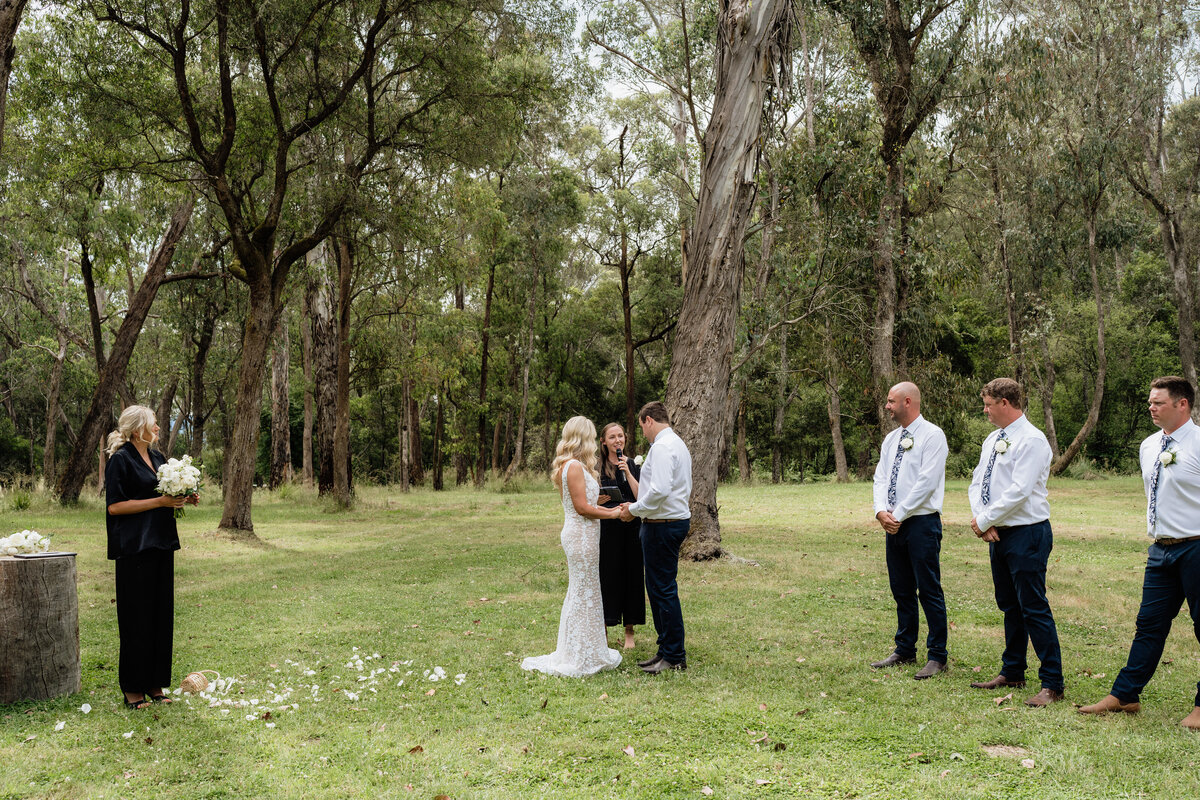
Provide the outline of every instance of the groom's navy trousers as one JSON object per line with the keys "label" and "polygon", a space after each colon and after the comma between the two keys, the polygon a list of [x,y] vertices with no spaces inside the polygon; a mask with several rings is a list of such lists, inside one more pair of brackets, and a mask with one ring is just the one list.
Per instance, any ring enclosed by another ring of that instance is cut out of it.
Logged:
{"label": "groom's navy trousers", "polygon": [[650,603],[654,625],[658,635],[658,656],[673,664],[683,663],[687,660],[684,644],[684,625],[677,587],[678,560],[680,548],[690,529],[690,519],[683,520],[643,521],[640,529],[647,593]]}
{"label": "groom's navy trousers", "polygon": [[906,659],[915,657],[919,626],[918,604],[923,608],[928,626],[927,645],[928,659],[945,664],[948,660],[947,645],[947,614],[940,578],[940,546],[942,539],[942,526],[939,512],[909,517],[902,522],[898,533],[887,535],[885,542],[886,559],[890,585],[897,607],[898,626],[895,638],[895,652]]}

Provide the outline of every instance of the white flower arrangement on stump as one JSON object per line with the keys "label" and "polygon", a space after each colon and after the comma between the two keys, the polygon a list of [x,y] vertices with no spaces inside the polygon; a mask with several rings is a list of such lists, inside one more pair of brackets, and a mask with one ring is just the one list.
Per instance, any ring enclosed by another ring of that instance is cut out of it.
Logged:
{"label": "white flower arrangement on stump", "polygon": [[49,551],[50,539],[33,530],[24,530],[0,539],[0,556],[14,556],[20,554],[31,554]]}

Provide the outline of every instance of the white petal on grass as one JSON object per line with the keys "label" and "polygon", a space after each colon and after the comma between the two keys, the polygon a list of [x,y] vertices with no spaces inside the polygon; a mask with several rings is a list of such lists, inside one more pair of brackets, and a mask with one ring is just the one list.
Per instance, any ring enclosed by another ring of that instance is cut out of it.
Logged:
{"label": "white petal on grass", "polygon": [[61,720],[56,723],[54,730],[56,731],[61,731],[65,728],[66,722]]}
{"label": "white petal on grass", "polygon": [[122,738],[128,739],[132,738],[134,732],[133,731],[129,731],[127,732],[122,734]]}
{"label": "white petal on grass", "polygon": [[90,704],[84,703],[79,709],[83,714],[87,714],[91,712],[92,708]]}

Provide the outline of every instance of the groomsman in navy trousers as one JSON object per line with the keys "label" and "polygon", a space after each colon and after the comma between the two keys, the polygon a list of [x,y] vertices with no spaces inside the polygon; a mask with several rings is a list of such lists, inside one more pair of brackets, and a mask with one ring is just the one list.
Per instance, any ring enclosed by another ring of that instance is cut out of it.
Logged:
{"label": "groomsman in navy trousers", "polygon": [[919,624],[918,602],[925,613],[928,630],[926,642],[928,661],[913,677],[917,680],[927,679],[947,669],[947,617],[940,577],[941,512],[948,445],[943,431],[921,415],[921,392],[913,382],[900,382],[889,390],[885,408],[898,427],[885,436],[874,477],[874,515],[886,534],[885,543],[889,581],[898,612],[894,652],[870,665],[877,669],[915,661]]}
{"label": "groomsman in navy trousers", "polygon": [[[1148,398],[1150,417],[1161,430],[1145,439],[1140,446],[1140,463],[1147,499],[1147,535],[1152,539],[1144,575],[1143,597],[1136,621],[1136,630],[1126,665],[1119,673],[1108,695],[1097,703],[1079,708],[1082,714],[1104,714],[1110,712],[1135,713],[1140,710],[1140,694],[1153,675],[1160,660],[1170,628],[1186,598],[1195,634],[1200,641],[1200,432],[1190,418],[1195,399],[1194,387],[1183,377],[1169,376],[1153,380]],[[1180,724],[1187,728],[1200,731],[1200,687],[1198,683],[1193,710]]]}
{"label": "groomsman in navy trousers", "polygon": [[1009,378],[997,378],[987,384],[981,392],[984,413],[997,429],[985,439],[969,490],[973,532],[988,544],[996,602],[1004,617],[1005,646],[1000,673],[993,680],[971,683],[971,687],[992,690],[1008,687],[1023,687],[1028,647],[1031,643],[1040,661],[1041,691],[1024,701],[1027,706],[1042,707],[1064,699],[1064,684],[1059,639],[1046,593],[1045,575],[1053,543],[1050,523],[1047,484],[1052,453],[1046,436],[1025,417],[1023,392],[1019,383]]}

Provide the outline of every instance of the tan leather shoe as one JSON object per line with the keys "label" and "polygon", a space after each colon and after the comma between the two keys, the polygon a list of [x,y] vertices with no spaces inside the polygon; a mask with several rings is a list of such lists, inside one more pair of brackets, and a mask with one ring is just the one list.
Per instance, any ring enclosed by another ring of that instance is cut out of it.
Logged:
{"label": "tan leather shoe", "polygon": [[1181,726],[1194,730],[1200,731],[1200,706],[1196,706],[1189,715],[1180,722]]}
{"label": "tan leather shoe", "polygon": [[1064,697],[1064,692],[1057,691],[1047,688],[1042,688],[1039,693],[1025,700],[1025,705],[1032,707],[1044,707],[1056,702],[1061,701]]}
{"label": "tan leather shoe", "polygon": [[1094,704],[1083,706],[1078,709],[1079,713],[1101,715],[1109,713],[1122,713],[1135,714],[1140,711],[1140,702],[1124,703],[1110,693],[1100,701]]}
{"label": "tan leather shoe", "polygon": [[973,688],[992,690],[1008,687],[1020,688],[1025,686],[1025,680],[1015,681],[1011,681],[1003,675],[999,675],[989,681],[981,682],[973,682],[969,685]]}

